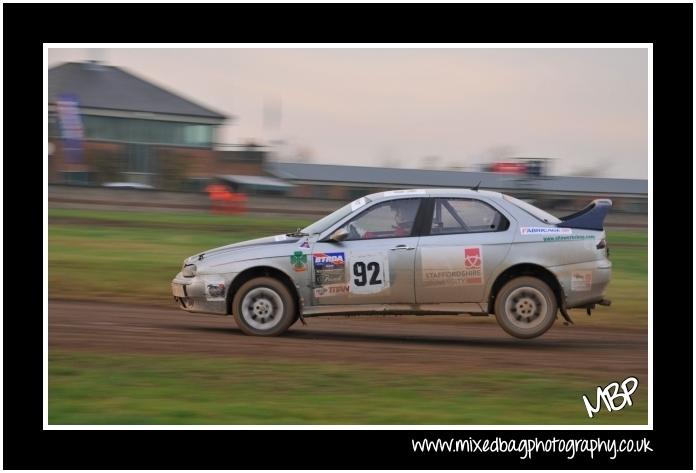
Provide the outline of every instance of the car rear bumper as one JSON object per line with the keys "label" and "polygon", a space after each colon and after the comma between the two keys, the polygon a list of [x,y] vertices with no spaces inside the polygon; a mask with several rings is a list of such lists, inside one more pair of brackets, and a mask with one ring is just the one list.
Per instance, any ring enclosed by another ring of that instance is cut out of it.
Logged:
{"label": "car rear bumper", "polygon": [[549,268],[549,270],[555,274],[563,290],[565,298],[565,307],[569,309],[579,307],[584,307],[589,304],[596,303],[604,299],[605,292],[611,278],[612,270],[612,264],[608,259],[603,259],[590,262],[559,266]]}

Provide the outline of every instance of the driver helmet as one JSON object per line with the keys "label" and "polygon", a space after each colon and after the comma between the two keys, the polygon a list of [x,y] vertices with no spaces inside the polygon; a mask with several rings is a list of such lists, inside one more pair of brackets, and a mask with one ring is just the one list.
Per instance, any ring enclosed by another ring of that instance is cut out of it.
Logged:
{"label": "driver helmet", "polygon": [[410,205],[412,203],[399,202],[392,205],[392,208],[395,212],[395,217],[396,223],[400,226],[404,226],[409,225],[413,223],[415,219],[418,206]]}

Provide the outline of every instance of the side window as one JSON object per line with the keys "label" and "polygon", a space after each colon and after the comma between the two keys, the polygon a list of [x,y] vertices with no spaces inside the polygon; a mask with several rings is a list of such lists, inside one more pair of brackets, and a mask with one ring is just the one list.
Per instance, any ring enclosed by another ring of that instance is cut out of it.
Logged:
{"label": "side window", "polygon": [[347,240],[366,240],[383,238],[406,237],[411,235],[421,199],[400,199],[376,205],[363,213],[346,225],[349,235]]}
{"label": "side window", "polygon": [[433,215],[431,234],[444,234],[490,232],[501,231],[508,229],[509,223],[505,217],[492,207],[480,201],[471,199],[436,199]]}

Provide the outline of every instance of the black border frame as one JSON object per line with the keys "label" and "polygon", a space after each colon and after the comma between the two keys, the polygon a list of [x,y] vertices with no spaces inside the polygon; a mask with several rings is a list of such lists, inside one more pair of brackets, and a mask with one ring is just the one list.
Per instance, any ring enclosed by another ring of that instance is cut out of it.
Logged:
{"label": "black border frame", "polygon": [[[291,5],[215,4],[4,4],[5,105],[4,169],[6,277],[4,307],[4,467],[16,469],[150,468],[165,469],[293,468],[314,469],[368,468],[514,468],[620,468],[625,469],[692,468],[692,330],[693,318],[680,309],[684,294],[692,294],[684,279],[666,268],[677,257],[685,261],[688,242],[656,219],[654,234],[654,431],[417,431],[311,431],[42,431],[42,302],[34,282],[42,257],[43,238],[40,194],[27,192],[40,172],[37,157],[43,154],[40,136],[43,65],[40,58],[44,42],[314,42],[436,42],[479,43],[507,42],[654,43],[654,84],[654,215],[673,195],[661,191],[668,183],[671,189],[694,189],[689,177],[693,158],[693,4],[418,4],[396,5],[374,4]],[[409,440],[414,437],[494,438],[497,434],[508,439],[535,436],[539,438],[649,438],[654,451],[644,455],[619,455],[614,461],[605,456],[567,458],[563,455],[537,455],[531,460],[520,460],[516,454],[469,455],[460,453],[414,454]],[[272,455],[262,447],[268,441],[278,446]],[[132,28],[134,20],[148,28]],[[669,237],[672,245],[659,245]]]}

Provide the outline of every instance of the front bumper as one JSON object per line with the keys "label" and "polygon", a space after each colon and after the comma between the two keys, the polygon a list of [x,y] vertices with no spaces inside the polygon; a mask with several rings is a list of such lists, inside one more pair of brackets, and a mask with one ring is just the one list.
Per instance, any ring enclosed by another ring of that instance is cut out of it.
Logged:
{"label": "front bumper", "polygon": [[190,312],[194,312],[220,314],[228,314],[227,294],[229,289],[229,285],[230,279],[223,276],[215,275],[198,275],[194,277],[185,277],[179,272],[176,277],[171,281],[171,293],[180,308]]}

